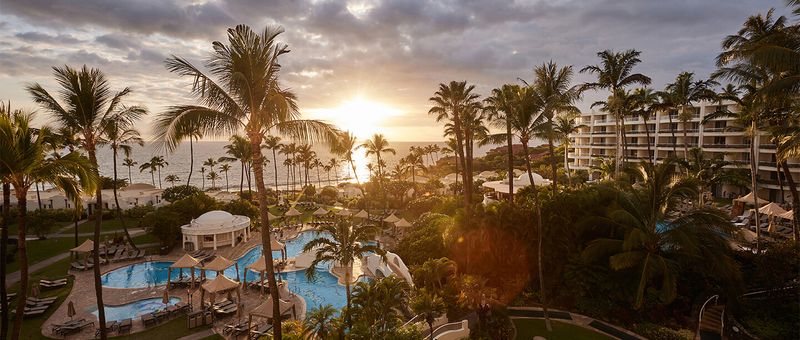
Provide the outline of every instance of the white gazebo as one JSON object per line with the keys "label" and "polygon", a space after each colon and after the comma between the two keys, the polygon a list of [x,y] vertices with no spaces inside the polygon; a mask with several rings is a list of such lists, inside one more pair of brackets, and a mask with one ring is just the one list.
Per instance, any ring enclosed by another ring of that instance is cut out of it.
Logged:
{"label": "white gazebo", "polygon": [[207,248],[212,248],[215,250],[222,246],[234,246],[249,239],[250,233],[251,222],[249,217],[238,215],[233,215],[227,212],[218,210],[208,212],[193,220],[188,224],[181,227],[183,240],[183,250],[190,251]]}

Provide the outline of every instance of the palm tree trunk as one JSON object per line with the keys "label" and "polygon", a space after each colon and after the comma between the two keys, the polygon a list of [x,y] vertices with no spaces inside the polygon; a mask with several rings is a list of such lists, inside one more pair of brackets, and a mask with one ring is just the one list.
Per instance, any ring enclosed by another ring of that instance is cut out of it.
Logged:
{"label": "palm tree trunk", "polygon": [[650,254],[648,253],[645,258],[641,275],[634,304],[634,309],[638,310],[642,307],[644,298],[644,294],[646,286],[648,274],[647,273],[649,266]]}
{"label": "palm tree trunk", "polygon": [[[26,244],[26,226],[27,204],[27,188],[15,188],[15,192],[17,200],[18,214],[18,247],[17,252],[20,265],[20,286],[17,301],[26,301],[28,289],[28,262]],[[19,340],[21,331],[24,309],[21,303],[17,305],[12,333],[12,340]]]}
{"label": "palm tree trunk", "polygon": [[792,196],[793,220],[792,222],[794,242],[796,243],[800,241],[800,229],[797,227],[800,222],[798,217],[800,210],[800,195],[798,192],[797,187],[790,172],[788,165],[784,161],[782,165],[784,174]]}
{"label": "palm tree trunk", "polygon": [[[262,136],[257,132],[248,133],[253,151],[253,158],[255,169],[255,179],[257,191],[256,195],[259,203],[258,207],[262,223],[261,232],[262,244],[266,265],[266,270],[270,295],[275,302],[279,301],[278,288],[275,279],[275,275],[270,238],[271,225],[269,219],[268,203],[266,193],[266,189],[263,176],[263,167],[262,156],[260,147]],[[282,340],[281,317],[273,317],[273,334],[275,339]],[[273,315],[277,316],[281,315],[279,303],[273,303]]]}
{"label": "palm tree trunk", "polygon": [[162,189],[161,172],[161,166],[159,166],[158,169],[158,177],[159,189]]}
{"label": "palm tree trunk", "polygon": [[618,120],[619,114],[615,118],[616,137],[617,141],[617,145],[615,159],[615,165],[614,174],[615,178],[619,176],[621,163],[622,163],[622,154],[623,152],[621,140],[622,138],[619,119]]}
{"label": "palm tree trunk", "polygon": [[543,240],[544,236],[542,220],[541,215],[541,208],[537,200],[536,207],[537,211],[538,227],[539,231],[538,244],[538,262],[539,278],[540,290],[542,301],[542,305],[546,328],[548,331],[552,331],[552,327],[549,316],[544,277],[543,262]]}
{"label": "palm tree trunk", "polygon": [[244,170],[245,172],[245,164],[242,160],[241,165],[240,186],[240,197],[243,193],[243,187],[245,175]]}
{"label": "palm tree trunk", "polygon": [[758,160],[756,156],[756,140],[758,132],[756,123],[754,119],[751,125],[750,156],[751,184],[751,189],[753,194],[755,207],[754,212],[756,232],[756,253],[760,253],[760,238],[761,234],[760,227],[760,219],[759,214],[757,177],[758,175]]}
{"label": "palm tree trunk", "polygon": [[[551,168],[552,178],[553,176],[552,183],[551,188],[554,196],[557,191],[557,164],[554,152],[554,145],[552,135],[549,131],[548,136],[548,145],[549,155]],[[565,153],[566,155],[566,150]]]}
{"label": "palm tree trunk", "polygon": [[131,170],[131,166],[128,166],[129,179],[129,183],[132,184],[133,184],[132,179]]}
{"label": "palm tree trunk", "polygon": [[649,126],[646,119],[643,119],[645,124],[646,139],[648,140],[646,142],[648,154],[648,159],[652,165],[653,161],[653,156],[651,148]]}
{"label": "palm tree trunk", "polygon": [[570,188],[572,185],[570,173],[569,166],[568,152],[569,148],[569,140],[567,139],[564,144],[564,156],[565,172],[567,177],[568,185]]}
{"label": "palm tree trunk", "polygon": [[511,132],[511,123],[510,119],[506,116],[506,135],[508,152],[507,159],[507,176],[508,180],[509,196],[509,203],[513,204],[514,200],[514,186],[513,179],[514,181],[513,164],[514,157],[513,152],[513,136]]}
{"label": "palm tree trunk", "polygon": [[113,167],[113,184],[112,186],[116,209],[115,209],[117,217],[120,221],[127,241],[134,249],[138,251],[138,249],[132,239],[127,228],[118,199],[117,182],[118,175],[117,168],[117,161],[118,151],[116,147],[112,147]]}
{"label": "palm tree trunk", "polygon": [[671,112],[668,112],[668,116],[670,128],[670,131],[672,139],[673,156],[676,156],[677,152],[677,143],[675,134],[675,130],[673,127],[673,121]]}
{"label": "palm tree trunk", "polygon": [[155,186],[155,179],[154,175],[155,173],[152,168],[150,171],[151,175],[151,181],[153,186]]}
{"label": "palm tree trunk", "polygon": [[[228,171],[225,171],[226,187],[226,191],[229,191],[229,180]],[[277,186],[276,189],[277,191]]]}
{"label": "palm tree trunk", "polygon": [[193,161],[194,157],[193,152],[193,136],[190,136],[189,140],[190,150],[190,155],[189,174],[187,178],[187,186],[190,185],[191,178],[193,171]]}
{"label": "palm tree trunk", "polygon": [[0,339],[4,340],[7,338],[8,330],[8,321],[9,319],[6,280],[6,272],[8,236],[8,232],[10,213],[10,183],[3,183],[3,200],[2,213],[3,219],[2,226],[0,230],[0,297]]}
{"label": "palm tree trunk", "polygon": [[465,210],[469,216],[469,214],[471,203],[471,188],[468,187],[467,166],[464,154],[464,142],[463,138],[464,136],[461,131],[461,127],[459,121],[460,117],[454,117],[455,132],[457,149],[456,152],[458,154],[457,159],[460,163],[462,171],[462,178]]}
{"label": "palm tree trunk", "polygon": [[273,156],[274,176],[274,178],[275,190],[278,191],[278,173],[276,155],[276,150],[274,147],[272,150]]}
{"label": "palm tree trunk", "polygon": [[[100,235],[103,212],[102,191],[102,187],[98,186],[96,190],[96,208],[94,212],[95,216],[95,224],[93,240],[94,246],[92,257],[94,261],[93,271],[98,317],[98,326],[100,330],[100,338],[103,340],[107,339],[107,331],[105,327],[106,322],[104,306],[103,300],[99,253]],[[86,148],[89,155],[90,163],[97,172],[98,164],[94,145],[90,145]]]}
{"label": "palm tree trunk", "polygon": [[36,193],[38,205],[38,210],[41,210],[42,208],[42,204],[39,187],[39,183],[37,182],[35,182]]}
{"label": "palm tree trunk", "polygon": [[360,181],[357,174],[356,167],[353,160],[352,161],[352,156],[351,159],[349,161],[351,165],[352,170],[353,170],[354,177],[359,185],[360,185]]}
{"label": "palm tree trunk", "polygon": [[684,141],[683,139],[684,153],[684,160],[688,159],[688,131],[687,126],[688,122],[683,120],[682,124],[683,132]]}
{"label": "palm tree trunk", "polygon": [[621,113],[620,117],[621,131],[621,135],[622,139],[621,142],[621,146],[623,151],[622,158],[623,164],[627,163],[628,157],[627,153],[628,149],[627,142],[625,127],[624,114]]}
{"label": "palm tree trunk", "polygon": [[345,269],[345,277],[346,299],[346,304],[347,312],[345,313],[346,319],[346,323],[348,327],[351,327],[351,294],[350,271],[350,266]]}

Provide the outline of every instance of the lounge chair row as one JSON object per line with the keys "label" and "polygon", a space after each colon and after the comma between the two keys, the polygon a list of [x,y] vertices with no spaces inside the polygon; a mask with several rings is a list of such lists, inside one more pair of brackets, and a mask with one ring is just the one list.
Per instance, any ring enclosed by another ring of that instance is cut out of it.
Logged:
{"label": "lounge chair row", "polygon": [[211,260],[215,257],[215,254],[213,250],[207,249],[200,249],[190,253],[190,257],[191,256],[195,258],[202,263]]}
{"label": "lounge chair row", "polygon": [[74,320],[61,324],[53,324],[53,333],[63,337],[67,335],[79,332],[85,328],[94,326],[94,322],[83,319]]}
{"label": "lounge chair row", "polygon": [[262,324],[257,325],[251,329],[250,328],[250,332],[248,336],[248,339],[260,339],[260,338],[265,336],[269,336],[269,332],[272,328],[272,324],[264,323]]}
{"label": "lounge chair row", "polygon": [[[189,286],[192,284],[192,280],[191,276],[186,276],[184,277],[180,277],[177,279],[173,281],[171,281],[171,285],[174,286]],[[195,286],[203,282],[205,280],[197,276],[194,279]]]}
{"label": "lounge chair row", "polygon": [[173,317],[187,312],[191,309],[191,306],[185,303],[181,302],[175,305],[169,306],[163,310],[151,313],[143,314],[141,317],[144,326],[148,327],[156,325]]}
{"label": "lounge chair row", "polygon": [[60,288],[66,286],[68,282],[66,278],[62,278],[60,279],[50,281],[52,280],[41,279],[39,282],[39,286],[43,289],[51,289]]}
{"label": "lounge chair row", "polygon": [[54,304],[57,299],[57,297],[42,298],[28,297],[25,302],[25,305],[23,315],[26,318],[40,316],[46,313],[47,310]]}
{"label": "lounge chair row", "polygon": [[[121,320],[117,321],[113,321],[107,322],[105,327],[107,332],[111,333],[116,332],[120,334],[130,333],[132,326],[132,319],[128,318]],[[101,331],[98,327],[95,333],[95,338],[100,337]]]}
{"label": "lounge chair row", "polygon": [[146,255],[144,250],[135,250],[129,251],[124,248],[122,248],[115,253],[114,257],[109,260],[112,262],[119,262],[129,260],[134,260],[142,258]]}

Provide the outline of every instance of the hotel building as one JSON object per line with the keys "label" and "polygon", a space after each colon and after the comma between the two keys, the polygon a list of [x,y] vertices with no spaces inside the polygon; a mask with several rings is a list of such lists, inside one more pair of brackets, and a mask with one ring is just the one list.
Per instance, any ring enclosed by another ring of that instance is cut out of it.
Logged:
{"label": "hotel building", "polygon": [[[710,157],[722,155],[723,159],[732,163],[729,167],[750,170],[749,138],[741,127],[737,126],[733,118],[720,118],[701,123],[705,116],[722,109],[738,112],[737,105],[731,102],[702,102],[694,106],[694,113],[687,127],[687,140],[689,147],[701,147]],[[638,162],[652,157],[656,161],[675,155],[682,158],[684,151],[683,124],[678,120],[677,113],[656,113],[647,119],[647,124],[641,117],[627,117],[624,121],[624,128],[627,145],[627,158],[629,162]],[[604,157],[613,157],[617,151],[616,123],[613,115],[603,112],[584,113],[578,120],[587,126],[572,136],[572,145],[568,155],[571,169],[589,170],[590,178],[597,178],[597,174],[592,172],[591,167]],[[778,176],[781,169],[776,168],[775,155],[776,149],[766,133],[762,132],[754,139],[757,146],[759,196],[774,202],[786,202],[792,200],[784,176],[780,173],[785,191],[782,199]],[[726,185],[722,185],[711,189],[715,197],[734,196],[746,194],[749,190]],[[794,181],[800,180],[800,161],[794,159],[787,162]],[[650,138],[650,152],[648,155],[647,138],[648,129]]]}

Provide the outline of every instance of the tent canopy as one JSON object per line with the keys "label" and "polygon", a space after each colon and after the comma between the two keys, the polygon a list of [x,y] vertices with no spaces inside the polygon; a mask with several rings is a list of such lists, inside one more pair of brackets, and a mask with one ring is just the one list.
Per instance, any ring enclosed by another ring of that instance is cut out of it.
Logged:
{"label": "tent canopy", "polygon": [[94,243],[92,240],[88,239],[85,241],[80,245],[76,247],[71,249],[70,251],[80,253],[87,253],[93,251],[94,247]]}
{"label": "tent canopy", "polygon": [[766,205],[765,205],[758,210],[760,213],[773,216],[777,216],[786,213],[786,211],[777,204],[775,203],[770,203]]}
{"label": "tent canopy", "polygon": [[362,219],[366,218],[370,217],[369,216],[368,212],[362,209],[357,213],[353,216],[357,218],[362,218]]}
{"label": "tent canopy", "polygon": [[285,216],[290,217],[299,216],[303,214],[293,207],[292,206],[284,215]]}
{"label": "tent canopy", "polygon": [[[265,302],[250,311],[250,316],[256,316],[268,318],[273,318],[273,300],[271,295],[269,295],[266,302]],[[279,300],[279,309],[282,313],[293,306],[292,302],[280,299]]]}
{"label": "tent canopy", "polygon": [[314,211],[313,214],[315,216],[322,216],[328,214],[328,210],[322,207],[321,207]]}
{"label": "tent canopy", "polygon": [[399,218],[392,213],[387,217],[382,221],[389,223],[394,223],[400,220]]}
{"label": "tent canopy", "polygon": [[[734,201],[741,202],[746,204],[755,205],[755,196],[752,192],[744,196],[734,199]],[[759,205],[763,205],[764,204],[769,203],[769,201],[760,197],[758,197],[758,201]]]}
{"label": "tent canopy", "polygon": [[269,220],[275,220],[280,218],[280,216],[276,216],[272,214],[269,212],[268,211],[268,216]]}
{"label": "tent canopy", "polygon": [[351,216],[352,213],[348,210],[347,209],[343,209],[336,214],[339,216],[347,217]]}
{"label": "tent canopy", "polygon": [[198,266],[200,263],[200,261],[188,254],[184,254],[182,257],[171,265],[170,264],[170,268],[192,268]]}
{"label": "tent canopy", "polygon": [[788,220],[792,220],[794,219],[793,210],[791,210],[777,216]]}
{"label": "tent canopy", "polygon": [[412,225],[412,224],[403,218],[394,223],[396,227],[411,227]]}
{"label": "tent canopy", "polygon": [[[260,272],[266,271],[266,260],[264,256],[261,256],[253,263],[247,266],[246,268],[253,271]],[[273,259],[273,264],[274,264],[280,261],[274,260]]]}
{"label": "tent canopy", "polygon": [[284,249],[286,248],[285,244],[277,240],[274,235],[270,235],[270,242],[272,251]]}
{"label": "tent canopy", "polygon": [[217,255],[214,259],[203,267],[204,270],[210,270],[220,272],[218,271],[223,271],[228,268],[234,265],[234,262],[223,257],[224,256]]}
{"label": "tent canopy", "polygon": [[217,275],[215,279],[202,285],[202,288],[206,291],[213,294],[216,293],[228,291],[239,287],[239,283],[235,281],[230,279],[223,275]]}

